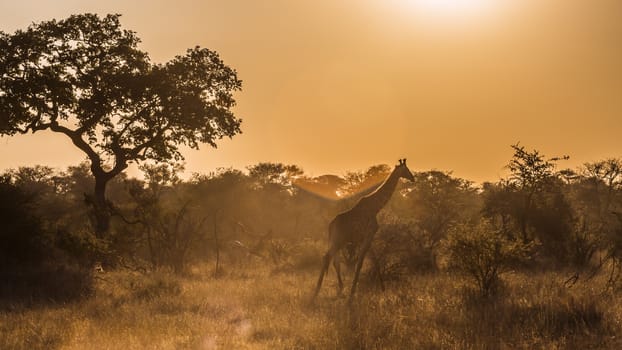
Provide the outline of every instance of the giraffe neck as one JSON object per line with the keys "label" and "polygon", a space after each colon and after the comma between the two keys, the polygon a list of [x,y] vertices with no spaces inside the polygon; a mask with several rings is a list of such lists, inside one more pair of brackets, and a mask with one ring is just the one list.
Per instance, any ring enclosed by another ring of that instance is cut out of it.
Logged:
{"label": "giraffe neck", "polygon": [[385,181],[385,182],[378,187],[375,191],[361,199],[357,206],[361,207],[361,209],[367,210],[373,213],[373,214],[377,214],[387,203],[390,199],[397,185],[399,177],[394,170]]}

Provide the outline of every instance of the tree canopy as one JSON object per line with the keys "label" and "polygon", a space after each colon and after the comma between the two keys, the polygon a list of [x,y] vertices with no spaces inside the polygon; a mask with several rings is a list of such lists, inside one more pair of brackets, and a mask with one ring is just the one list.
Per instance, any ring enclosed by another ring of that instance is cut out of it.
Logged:
{"label": "tree canopy", "polygon": [[241,120],[234,115],[231,109],[235,104],[233,93],[242,87],[235,71],[224,64],[216,52],[197,46],[163,64],[152,63],[147,54],[138,48],[139,40],[135,32],[121,28],[118,13],[103,17],[93,14],[80,14],[59,21],[53,20],[34,24],[13,34],[0,33],[0,136],[48,130],[66,135],[89,158],[91,170],[96,179],[95,202],[100,208],[105,206],[105,183],[126,169],[129,163],[150,160],[158,162],[170,162],[183,159],[179,146],[184,145],[197,150],[202,142],[216,148],[216,141],[224,137],[231,137],[239,133]]}

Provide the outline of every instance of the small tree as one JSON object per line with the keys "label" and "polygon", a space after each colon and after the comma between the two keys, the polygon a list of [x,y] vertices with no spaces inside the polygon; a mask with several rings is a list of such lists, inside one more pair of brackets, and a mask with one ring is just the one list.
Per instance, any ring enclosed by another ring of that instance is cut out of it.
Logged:
{"label": "small tree", "polygon": [[[592,196],[589,205],[595,210],[598,221],[607,220],[603,217],[608,217],[611,210],[620,210],[619,204],[616,200],[622,187],[622,159],[612,158],[608,159],[584,164],[580,169],[581,179],[583,181],[588,193],[586,197]],[[581,198],[585,201],[589,198]]]}
{"label": "small tree", "polygon": [[514,151],[513,157],[506,167],[512,172],[507,184],[515,187],[522,194],[522,206],[518,214],[518,222],[521,236],[524,243],[528,243],[533,239],[528,232],[528,225],[531,219],[532,211],[536,195],[544,190],[551,182],[555,177],[555,170],[557,161],[568,159],[568,156],[559,157],[555,157],[547,159],[536,150],[530,152],[518,143],[511,146]]}
{"label": "small tree", "polygon": [[391,173],[391,167],[385,164],[380,164],[369,167],[366,171],[348,171],[343,178],[344,183],[338,190],[341,196],[353,196],[359,194],[366,194],[368,191],[373,190]]}
{"label": "small tree", "polygon": [[429,171],[414,173],[415,181],[406,185],[407,189],[404,193],[403,199],[405,206],[401,211],[403,216],[408,217],[416,223],[429,242],[430,248],[435,248],[446,235],[449,228],[457,222],[465,221],[476,215],[480,205],[478,201],[476,189],[470,181],[452,176],[451,172]]}
{"label": "small tree", "polygon": [[31,25],[28,29],[17,31],[11,35],[0,31],[0,135],[10,135],[47,130],[64,135],[89,158],[91,172],[95,179],[92,201],[96,216],[95,233],[102,238],[109,228],[110,212],[106,197],[106,187],[109,181],[124,171],[130,163],[147,161],[169,162],[183,159],[178,146],[183,145],[197,149],[202,142],[216,148],[216,140],[239,133],[241,120],[234,116],[231,109],[235,104],[232,93],[241,88],[241,81],[237,79],[236,72],[224,64],[216,52],[196,47],[164,64],[152,64],[147,54],[138,49],[139,39],[134,32],[121,29],[118,15],[108,15],[102,18],[94,14],[81,14],[59,21],[54,20]]}
{"label": "small tree", "polygon": [[579,217],[582,231],[578,231],[577,238],[581,239],[585,237],[577,246],[581,248],[585,247],[584,251],[579,251],[578,257],[586,256],[584,260],[588,260],[599,250],[604,253],[600,258],[600,262],[593,271],[592,275],[608,264],[611,268],[609,280],[609,284],[613,285],[618,280],[622,263],[622,203],[622,160],[618,158],[610,158],[603,160],[584,164],[579,170],[580,175],[573,189],[575,206]]}
{"label": "small tree", "polygon": [[135,204],[134,213],[138,229],[142,231],[148,252],[149,259],[153,268],[161,267],[163,266],[173,268],[175,272],[183,272],[192,255],[200,251],[200,247],[207,239],[205,232],[207,216],[199,206],[193,204],[192,196],[178,177],[177,172],[181,170],[181,166],[151,165],[146,165],[141,167],[147,182],[137,181],[130,182],[129,191]]}
{"label": "small tree", "polygon": [[255,165],[247,167],[249,173],[249,177],[255,184],[256,188],[263,188],[271,186],[269,185],[279,186],[288,191],[293,191],[293,182],[295,179],[303,174],[303,170],[295,165],[287,165],[280,163],[259,163]]}
{"label": "small tree", "polygon": [[526,258],[529,246],[516,241],[509,241],[505,235],[497,231],[486,219],[474,224],[460,224],[453,227],[444,243],[448,254],[448,261],[449,267],[465,273],[472,277],[482,296],[486,297],[492,295],[497,289],[499,282],[499,275],[508,269],[517,262]]}

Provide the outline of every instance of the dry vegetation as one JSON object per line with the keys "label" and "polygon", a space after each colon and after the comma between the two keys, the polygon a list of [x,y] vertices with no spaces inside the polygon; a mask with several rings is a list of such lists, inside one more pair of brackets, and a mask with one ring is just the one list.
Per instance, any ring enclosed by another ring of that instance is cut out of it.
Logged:
{"label": "dry vegetation", "polygon": [[403,281],[390,284],[384,293],[368,282],[350,307],[346,298],[335,297],[334,274],[330,274],[327,285],[315,302],[310,302],[310,292],[318,269],[284,270],[259,264],[251,268],[233,268],[215,279],[211,266],[194,266],[184,277],[160,270],[147,275],[128,271],[118,271],[97,275],[94,296],[80,301],[25,308],[18,305],[7,307],[0,313],[0,349],[272,349],[452,349],[556,349],[621,348],[622,305],[617,291],[604,291],[600,277],[568,287],[563,286],[566,276],[560,273],[511,273],[504,276],[502,290],[494,297],[482,298],[459,276],[442,273],[412,276]]}
{"label": "dry vegetation", "polygon": [[[124,178],[110,184],[114,218],[108,237],[99,240],[93,233],[93,209],[83,204],[91,180],[84,164],[61,173],[45,167],[23,168],[0,174],[0,280],[0,349],[596,349],[622,349],[622,240],[622,160],[615,159],[586,164],[577,171],[556,171],[554,162],[514,145],[515,154],[509,166],[513,176],[477,188],[471,182],[440,171],[416,172],[414,182],[403,182],[378,217],[380,225],[364,267],[359,291],[352,303],[337,294],[335,273],[331,269],[317,299],[311,300],[323,254],[327,251],[326,226],[335,215],[351,206],[391,170],[385,165],[340,177],[305,178],[298,167],[263,162],[245,172],[229,169],[183,181],[168,167],[145,167],[146,180]],[[318,194],[338,191],[350,195],[337,201]],[[346,287],[353,273],[346,268]]]}

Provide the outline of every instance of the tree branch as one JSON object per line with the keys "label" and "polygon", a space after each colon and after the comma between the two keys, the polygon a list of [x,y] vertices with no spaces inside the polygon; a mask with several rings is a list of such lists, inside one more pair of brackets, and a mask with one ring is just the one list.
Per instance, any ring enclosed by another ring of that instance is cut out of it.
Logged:
{"label": "tree branch", "polygon": [[99,172],[104,172],[100,165],[101,159],[98,153],[94,151],[92,147],[85,141],[81,138],[81,134],[76,133],[75,131],[68,128],[59,124],[54,118],[53,121],[49,124],[50,130],[64,134],[70,138],[73,144],[77,147],[87,155],[91,161],[92,170],[96,170]]}

